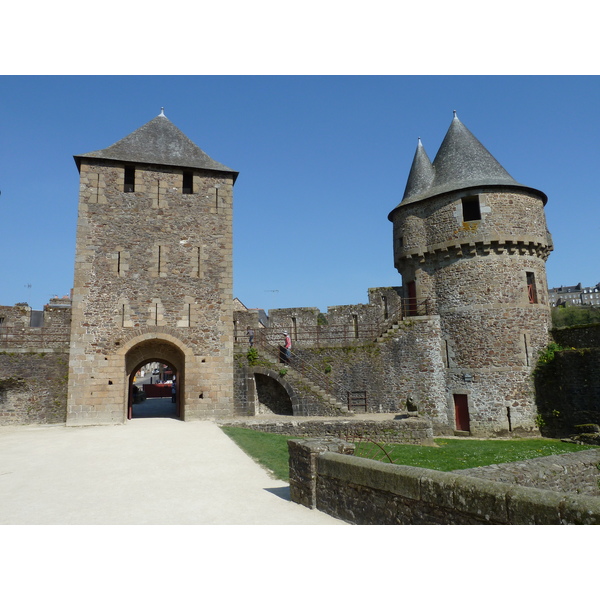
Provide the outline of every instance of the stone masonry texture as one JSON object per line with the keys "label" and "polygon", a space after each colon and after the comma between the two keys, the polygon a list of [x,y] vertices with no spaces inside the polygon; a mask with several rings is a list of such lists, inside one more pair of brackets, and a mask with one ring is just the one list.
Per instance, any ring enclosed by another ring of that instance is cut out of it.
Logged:
{"label": "stone masonry texture", "polygon": [[111,161],[84,159],[80,166],[80,194],[72,320],[67,424],[123,423],[126,418],[130,375],[147,361],[162,360],[178,370],[180,415],[185,420],[230,415],[233,405],[232,235],[231,231],[233,176],[229,174],[194,171],[192,193],[182,193],[183,170],[167,166],[135,165],[135,192],[124,192],[124,165]]}

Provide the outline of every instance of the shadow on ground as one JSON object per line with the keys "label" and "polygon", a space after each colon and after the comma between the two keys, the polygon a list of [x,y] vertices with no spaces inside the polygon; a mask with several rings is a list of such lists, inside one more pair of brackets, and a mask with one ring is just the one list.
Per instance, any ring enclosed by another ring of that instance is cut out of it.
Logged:
{"label": "shadow on ground", "polygon": [[132,408],[132,418],[151,418],[156,417],[177,419],[176,404],[172,402],[172,397],[167,397],[165,398],[149,398],[138,404],[134,404]]}

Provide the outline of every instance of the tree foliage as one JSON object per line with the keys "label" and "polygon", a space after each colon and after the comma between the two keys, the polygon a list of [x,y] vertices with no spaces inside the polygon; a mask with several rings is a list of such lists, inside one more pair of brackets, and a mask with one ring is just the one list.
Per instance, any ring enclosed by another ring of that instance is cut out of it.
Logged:
{"label": "tree foliage", "polygon": [[600,307],[592,306],[561,306],[552,309],[552,318],[553,326],[557,328],[591,324],[596,323],[600,323]]}

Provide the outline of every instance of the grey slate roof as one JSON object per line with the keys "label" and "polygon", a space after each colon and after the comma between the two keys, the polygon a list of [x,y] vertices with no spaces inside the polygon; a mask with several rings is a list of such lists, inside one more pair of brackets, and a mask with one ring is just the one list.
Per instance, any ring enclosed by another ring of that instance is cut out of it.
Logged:
{"label": "grey slate roof", "polygon": [[435,172],[433,166],[419,138],[417,147],[409,175],[403,198],[424,195],[433,183]]}
{"label": "grey slate roof", "polygon": [[99,150],[75,156],[75,161],[79,167],[82,158],[94,158],[136,163],[174,166],[232,173],[235,181],[239,173],[212,159],[186,136],[162,113],[161,114],[121,140],[103,150]]}
{"label": "grey slate roof", "polygon": [[458,118],[455,113],[452,122],[433,162],[431,163],[419,139],[417,150],[414,157],[401,205],[412,203],[447,192],[483,186],[508,186],[521,188],[541,194],[544,204],[548,198],[540,191],[517,183]]}

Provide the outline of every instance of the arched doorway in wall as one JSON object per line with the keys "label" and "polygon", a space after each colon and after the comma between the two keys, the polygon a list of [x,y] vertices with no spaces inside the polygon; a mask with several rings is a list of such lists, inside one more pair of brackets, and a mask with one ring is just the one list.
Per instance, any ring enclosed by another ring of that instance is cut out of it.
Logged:
{"label": "arched doorway in wall", "polygon": [[259,373],[254,373],[256,388],[256,392],[258,403],[257,410],[257,414],[294,415],[292,401],[288,392],[280,383],[270,376]]}
{"label": "arched doorway in wall", "polygon": [[155,417],[183,419],[185,408],[183,400],[184,396],[185,375],[184,370],[185,361],[183,352],[175,345],[165,340],[157,339],[143,341],[131,348],[126,354],[127,388],[127,419]]}
{"label": "arched doorway in wall", "polygon": [[177,402],[177,389],[178,381],[177,370],[172,365],[162,362],[154,361],[145,364],[133,372],[129,376],[128,419],[156,417],[169,418],[179,418],[179,409],[180,403]]}

